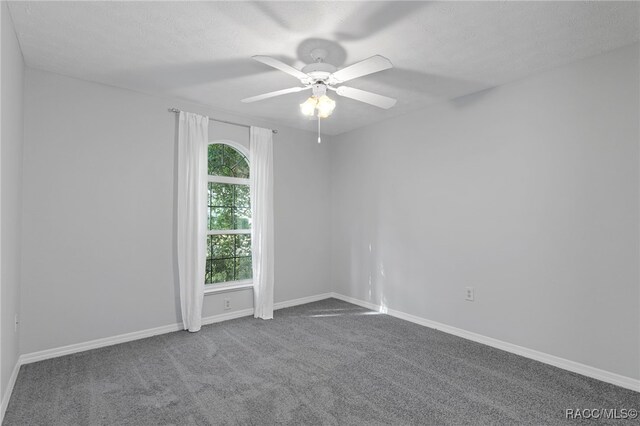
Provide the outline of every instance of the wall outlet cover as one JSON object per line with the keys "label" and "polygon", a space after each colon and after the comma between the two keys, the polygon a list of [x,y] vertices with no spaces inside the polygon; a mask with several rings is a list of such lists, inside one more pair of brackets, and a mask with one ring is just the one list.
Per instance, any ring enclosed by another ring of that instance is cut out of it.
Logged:
{"label": "wall outlet cover", "polygon": [[472,287],[466,287],[465,290],[465,300],[470,301],[474,301],[474,288]]}

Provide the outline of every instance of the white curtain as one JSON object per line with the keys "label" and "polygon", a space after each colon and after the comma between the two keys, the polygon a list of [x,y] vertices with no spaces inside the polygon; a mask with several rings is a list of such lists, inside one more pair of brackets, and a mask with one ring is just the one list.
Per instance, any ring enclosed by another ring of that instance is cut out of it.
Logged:
{"label": "white curtain", "polygon": [[178,189],[177,222],[177,250],[180,294],[182,315],[184,329],[194,333],[201,329],[201,316],[204,293],[205,268],[206,224],[206,213],[205,209],[207,185],[206,177],[207,171],[208,117],[180,111],[179,120],[178,143]]}
{"label": "white curtain", "polygon": [[252,217],[252,257],[254,292],[254,314],[256,318],[273,319],[274,287],[274,230],[273,207],[273,132],[269,129],[251,127],[250,136],[250,186]]}

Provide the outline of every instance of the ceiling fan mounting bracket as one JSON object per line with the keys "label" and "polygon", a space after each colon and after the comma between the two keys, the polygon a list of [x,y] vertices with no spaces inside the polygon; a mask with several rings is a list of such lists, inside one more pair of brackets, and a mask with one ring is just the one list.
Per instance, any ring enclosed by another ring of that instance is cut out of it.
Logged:
{"label": "ceiling fan mounting bracket", "polygon": [[314,61],[315,62],[324,62],[324,61],[328,54],[328,50],[321,48],[315,48],[309,54]]}

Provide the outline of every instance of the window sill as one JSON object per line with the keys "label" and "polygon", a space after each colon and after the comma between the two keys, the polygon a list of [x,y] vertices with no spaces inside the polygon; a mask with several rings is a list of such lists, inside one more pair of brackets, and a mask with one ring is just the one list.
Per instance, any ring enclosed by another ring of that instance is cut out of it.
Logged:
{"label": "window sill", "polygon": [[253,283],[250,279],[246,281],[217,284],[210,284],[205,286],[204,292],[205,296],[211,294],[215,294],[219,293],[235,291],[253,288]]}

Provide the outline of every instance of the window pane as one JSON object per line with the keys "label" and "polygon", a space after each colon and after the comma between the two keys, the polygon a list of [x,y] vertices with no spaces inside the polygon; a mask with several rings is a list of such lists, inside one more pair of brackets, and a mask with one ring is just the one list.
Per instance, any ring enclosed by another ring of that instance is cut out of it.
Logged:
{"label": "window pane", "polygon": [[213,266],[212,283],[221,282],[225,282],[234,281],[234,271],[235,267],[234,263],[234,259],[214,259],[212,262]]}
{"label": "window pane", "polygon": [[210,182],[208,185],[209,205],[221,206],[228,207],[232,207],[234,204],[234,185],[221,183],[216,183]]}
{"label": "window pane", "polygon": [[211,175],[244,178],[249,178],[249,164],[247,158],[240,152],[229,145],[221,144],[211,144],[208,148],[208,174]]}
{"label": "window pane", "polygon": [[223,145],[219,144],[212,144],[208,146],[208,175],[219,175],[222,166],[223,156]]}
{"label": "window pane", "polygon": [[238,257],[245,256],[251,257],[251,234],[242,234],[240,235],[236,235],[236,251],[235,255]]}
{"label": "window pane", "polygon": [[251,247],[251,238],[250,234],[241,234],[237,235],[229,234],[211,235],[207,236],[207,251],[205,283],[215,283],[235,281],[252,278]]}
{"label": "window pane", "polygon": [[209,229],[214,230],[235,229],[234,225],[233,210],[230,208],[222,208],[214,207],[209,209]]}
{"label": "window pane", "polygon": [[251,213],[250,209],[235,209],[235,229],[251,229]]}
{"label": "window pane", "polygon": [[235,240],[234,235],[225,234],[223,235],[208,235],[207,252],[207,258],[229,258],[235,256]]}
{"label": "window pane", "polygon": [[250,187],[247,185],[235,185],[235,206],[241,208],[250,208]]}
{"label": "window pane", "polygon": [[214,183],[210,182],[208,185],[208,229],[213,230],[251,229],[251,214],[249,192],[249,186],[245,185],[234,184]]}
{"label": "window pane", "polygon": [[251,257],[241,257],[236,259],[237,265],[236,263],[236,268],[238,272],[238,280],[248,279],[252,278],[252,261]]}

